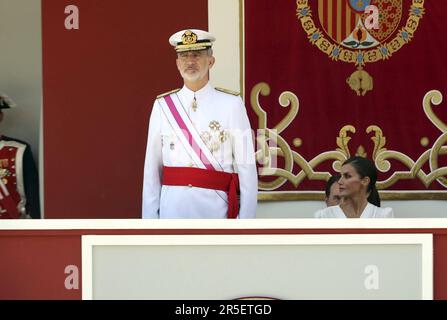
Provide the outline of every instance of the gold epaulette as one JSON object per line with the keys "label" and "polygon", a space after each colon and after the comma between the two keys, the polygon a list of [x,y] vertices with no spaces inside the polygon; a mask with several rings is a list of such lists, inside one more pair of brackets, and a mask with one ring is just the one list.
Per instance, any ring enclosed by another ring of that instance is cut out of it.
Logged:
{"label": "gold epaulette", "polygon": [[175,93],[181,90],[180,89],[180,88],[173,90],[159,95],[158,94],[157,99],[167,96],[173,93]]}
{"label": "gold epaulette", "polygon": [[222,88],[220,88],[216,87],[215,89],[222,92],[236,96],[239,96],[240,94],[238,92]]}

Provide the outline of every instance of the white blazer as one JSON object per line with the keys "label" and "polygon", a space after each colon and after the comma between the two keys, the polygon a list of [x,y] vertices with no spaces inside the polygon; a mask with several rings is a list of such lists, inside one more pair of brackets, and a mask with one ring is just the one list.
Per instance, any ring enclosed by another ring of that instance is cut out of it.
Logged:
{"label": "white blazer", "polygon": [[[368,203],[361,215],[360,218],[393,218],[394,214],[393,209],[388,207],[384,208],[378,207],[370,203]],[[347,218],[345,214],[339,205],[333,206],[317,211],[314,215],[315,218]]]}

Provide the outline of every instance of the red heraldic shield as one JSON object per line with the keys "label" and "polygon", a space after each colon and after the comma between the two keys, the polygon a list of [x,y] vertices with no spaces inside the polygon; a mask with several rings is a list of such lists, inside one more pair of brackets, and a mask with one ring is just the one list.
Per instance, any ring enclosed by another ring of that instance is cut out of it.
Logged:
{"label": "red heraldic shield", "polygon": [[[252,126],[258,129],[257,144],[257,157],[259,164],[259,188],[263,199],[322,199],[326,180],[341,168],[342,163],[350,157],[357,155],[373,159],[379,171],[378,187],[384,199],[447,199],[447,108],[442,98],[447,94],[447,72],[447,42],[440,39],[447,33],[447,2],[415,0],[374,0],[370,1],[324,0],[273,1],[267,0],[244,0],[244,30],[245,42],[244,77],[245,97]],[[371,13],[364,11],[369,4],[378,9],[379,29],[373,29],[369,23]]]}

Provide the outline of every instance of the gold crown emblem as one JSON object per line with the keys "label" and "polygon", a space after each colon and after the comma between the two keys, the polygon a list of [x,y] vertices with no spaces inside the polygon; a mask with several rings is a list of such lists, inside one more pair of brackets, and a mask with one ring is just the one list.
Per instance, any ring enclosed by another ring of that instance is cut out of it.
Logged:
{"label": "gold crown emblem", "polygon": [[182,36],[182,44],[184,45],[188,45],[197,43],[197,36],[194,32],[190,31],[186,31]]}

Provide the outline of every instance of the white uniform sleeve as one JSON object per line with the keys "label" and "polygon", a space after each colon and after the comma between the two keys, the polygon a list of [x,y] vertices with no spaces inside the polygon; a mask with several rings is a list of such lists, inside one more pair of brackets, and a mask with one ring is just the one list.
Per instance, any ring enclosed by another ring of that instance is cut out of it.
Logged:
{"label": "white uniform sleeve", "polygon": [[161,116],[159,104],[155,100],[150,119],[144,168],[142,210],[142,218],[159,218],[160,197],[161,189],[162,160],[161,129]]}
{"label": "white uniform sleeve", "polygon": [[232,118],[232,135],[233,157],[234,165],[239,177],[240,193],[240,203],[239,218],[255,218],[256,214],[257,204],[258,180],[256,165],[252,131],[244,104],[239,97],[240,102],[236,112],[233,113]]}

